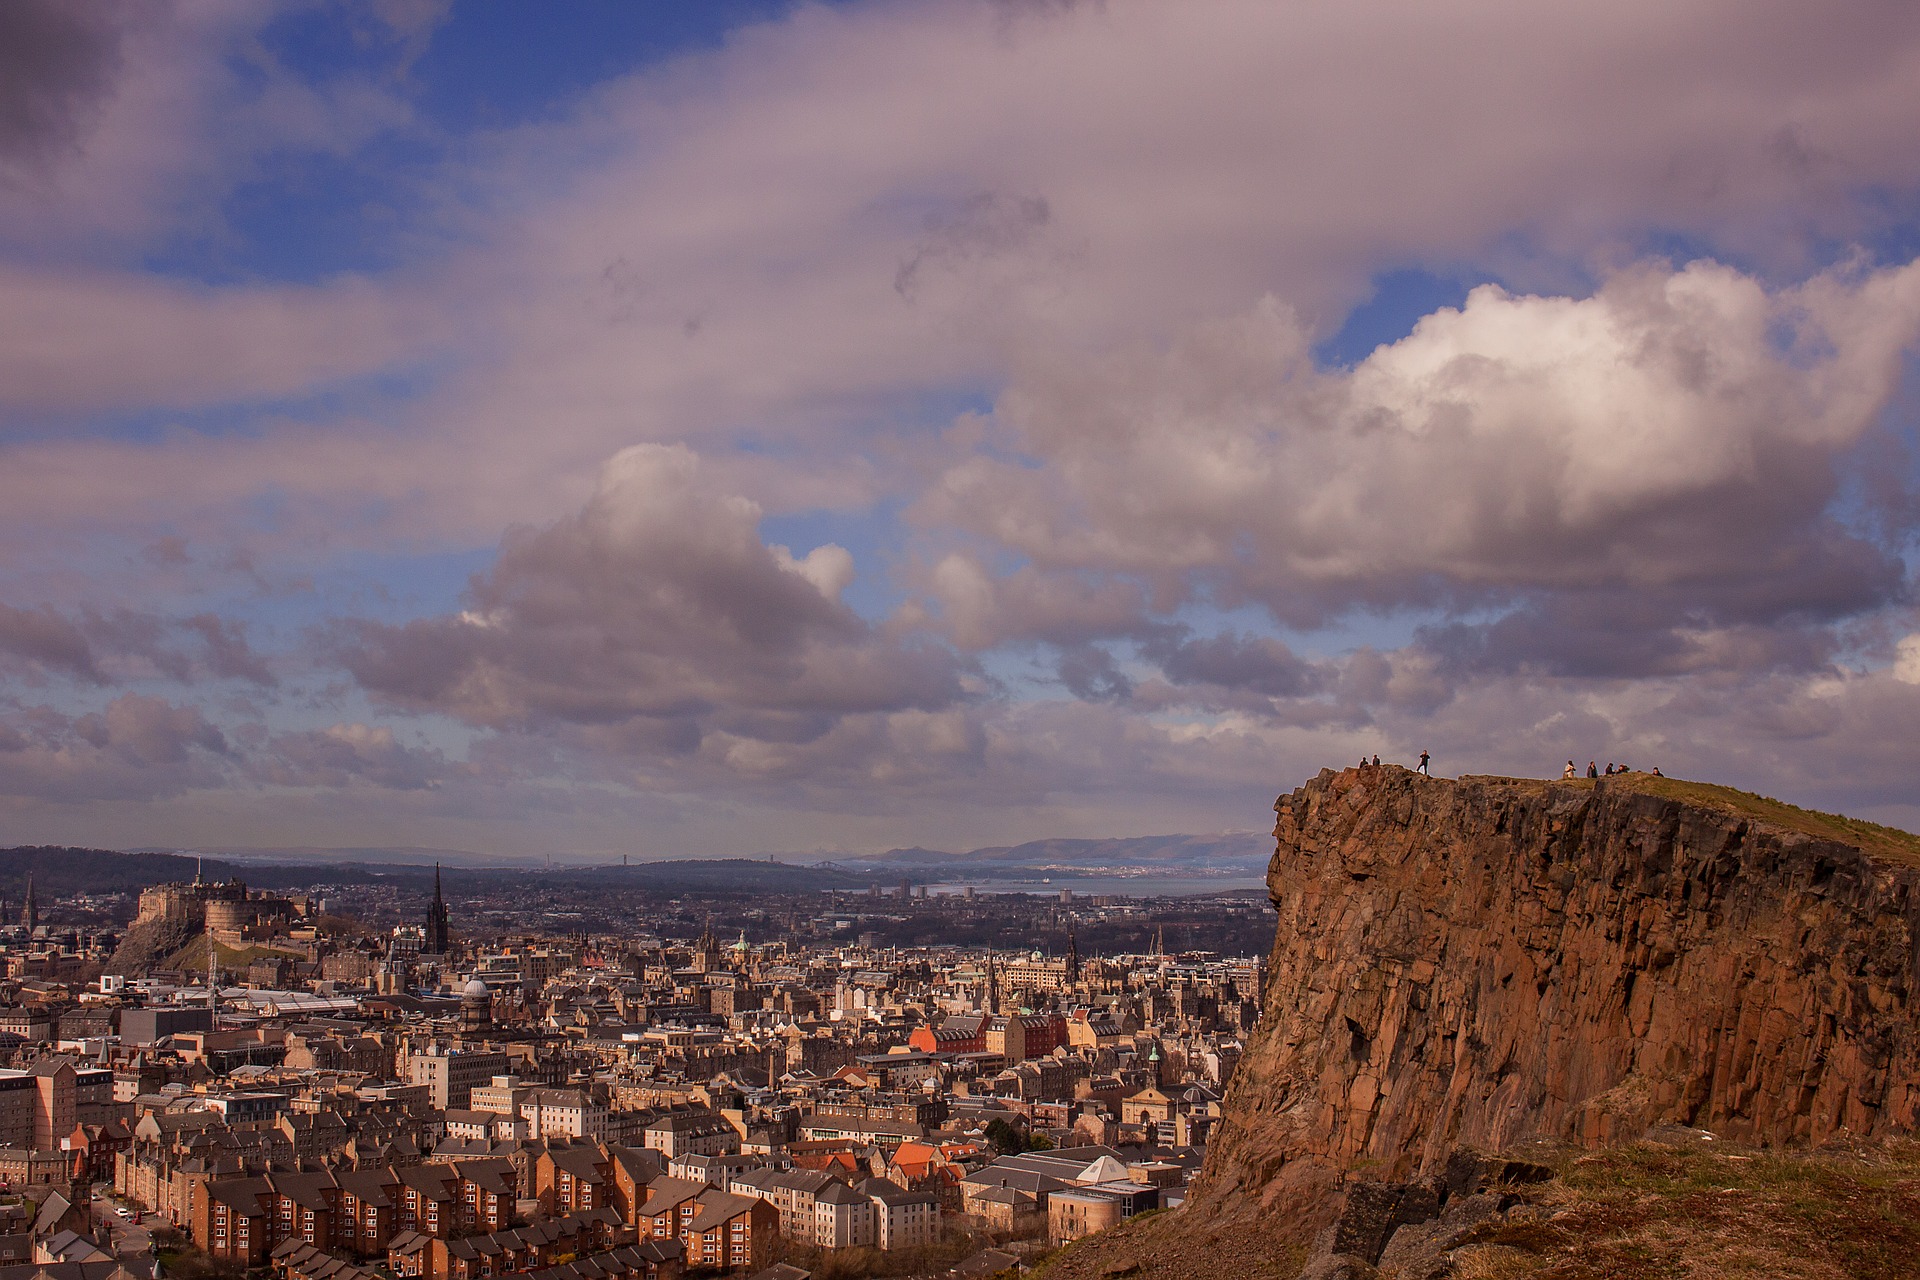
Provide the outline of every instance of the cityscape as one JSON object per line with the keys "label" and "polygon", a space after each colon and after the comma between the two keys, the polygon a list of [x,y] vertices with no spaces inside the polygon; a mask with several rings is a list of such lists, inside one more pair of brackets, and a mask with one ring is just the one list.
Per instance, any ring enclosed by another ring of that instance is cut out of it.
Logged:
{"label": "cityscape", "polygon": [[0,0],[0,1280],[1916,1280],[1920,1255],[1920,0],[1363,0]]}
{"label": "cityscape", "polygon": [[0,934],[7,979],[0,987],[0,1099],[18,1100],[0,1127],[0,1179],[26,1208],[5,1262],[107,1262],[143,1276],[236,1274],[269,1266],[292,1280],[530,1275],[546,1280],[635,1280],[713,1268],[774,1276],[991,1275],[1129,1218],[1180,1205],[1257,1012],[1273,913],[1256,890],[1176,897],[1007,892],[912,882],[806,892],[629,892],[616,901],[525,871],[508,886],[435,866],[427,888],[317,880],[297,893],[208,878],[46,901],[28,871],[15,918]]}

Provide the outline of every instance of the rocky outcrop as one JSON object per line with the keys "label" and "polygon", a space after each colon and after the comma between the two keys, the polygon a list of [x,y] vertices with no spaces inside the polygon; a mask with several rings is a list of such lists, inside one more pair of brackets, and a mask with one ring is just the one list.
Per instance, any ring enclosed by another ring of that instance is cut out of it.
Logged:
{"label": "rocky outcrop", "polygon": [[105,972],[132,976],[142,976],[201,936],[201,928],[193,922],[175,919],[157,919],[135,923],[128,928],[105,967]]}
{"label": "rocky outcrop", "polygon": [[1460,1147],[1506,1150],[1540,1138],[1594,1145],[1631,1139],[1658,1123],[1695,1126],[1758,1145],[1820,1142],[1843,1132],[1865,1137],[1913,1131],[1920,1116],[1920,1035],[1913,992],[1920,975],[1920,863],[1895,848],[1874,853],[1750,813],[1740,794],[1635,775],[1564,783],[1493,778],[1431,779],[1394,767],[1326,771],[1277,803],[1277,849],[1267,878],[1279,921],[1261,1020],[1230,1088],[1192,1209],[1205,1216],[1255,1210],[1312,1228],[1330,1223],[1340,1205],[1333,1189],[1360,1181],[1431,1186]]}

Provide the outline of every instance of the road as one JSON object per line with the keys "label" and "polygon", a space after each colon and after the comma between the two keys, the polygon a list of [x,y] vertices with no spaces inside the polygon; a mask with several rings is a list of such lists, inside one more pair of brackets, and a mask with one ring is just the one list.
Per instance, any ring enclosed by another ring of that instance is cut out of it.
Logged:
{"label": "road", "polygon": [[118,1258],[130,1261],[137,1258],[150,1258],[152,1251],[151,1235],[146,1224],[136,1225],[116,1212],[114,1203],[108,1194],[110,1187],[104,1183],[95,1183],[92,1195],[91,1213],[96,1222],[104,1220],[108,1227],[111,1240],[110,1250]]}

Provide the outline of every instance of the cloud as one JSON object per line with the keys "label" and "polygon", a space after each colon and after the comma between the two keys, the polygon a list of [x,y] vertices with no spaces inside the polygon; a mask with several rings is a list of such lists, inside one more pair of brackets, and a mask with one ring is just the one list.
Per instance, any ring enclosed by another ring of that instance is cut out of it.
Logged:
{"label": "cloud", "polygon": [[116,22],[119,6],[109,3],[73,5],[54,0],[17,0],[0,10],[0,181],[32,176],[46,165],[55,153],[76,146],[101,98],[110,92],[122,56]]}
{"label": "cloud", "polygon": [[[1791,269],[1817,244],[1876,229],[1920,170],[1907,88],[1920,73],[1920,14],[1882,3],[1813,18],[1784,0],[1569,6],[1547,23],[1519,3],[1484,3],[1442,18],[1410,5],[1353,5],[1306,18],[1253,0],[1202,0],[1176,7],[1116,0],[1102,5],[809,6],[737,33],[718,51],[608,82],[559,118],[475,140],[422,179],[438,198],[393,234],[417,255],[384,289],[350,281],[306,291],[237,284],[196,297],[81,271],[43,287],[76,296],[63,357],[4,381],[38,413],[287,394],[415,360],[442,373],[428,394],[374,403],[346,419],[263,421],[249,438],[37,442],[5,460],[35,518],[91,530],[105,505],[134,519],[217,522],[296,558],[325,536],[330,547],[487,543],[505,521],[540,521],[577,500],[606,456],[635,441],[693,440],[718,468],[743,441],[813,477],[884,461],[896,487],[935,449],[914,430],[947,396],[991,394],[1018,364],[1165,340],[1207,318],[1242,314],[1267,292],[1286,300],[1309,335],[1324,335],[1386,265],[1484,263],[1563,287],[1592,260],[1649,234],[1678,234]],[[234,83],[222,53],[256,40],[249,6],[211,6],[129,28],[129,75],[86,168],[140,194],[91,191],[78,175],[37,232],[43,242],[123,206],[217,225],[218,211],[160,194],[191,185],[215,198],[277,146],[343,153],[416,124],[368,75],[316,82],[274,64],[254,69],[274,93]],[[391,9],[393,33],[430,31],[436,6]],[[770,508],[789,500],[777,473],[746,491]],[[259,119],[263,130],[229,142],[235,122]],[[137,502],[86,503],[90,489]]]}
{"label": "cloud", "polygon": [[[178,249],[172,237],[215,242],[227,236],[225,200],[271,165],[297,156],[352,154],[373,139],[413,131],[417,125],[407,101],[368,63],[410,64],[428,31],[378,23],[389,35],[352,67],[307,74],[275,60],[266,31],[285,16],[279,7],[209,0],[134,5],[113,0],[81,4],[21,0],[7,5],[0,37],[0,233],[0,244],[36,261],[71,260],[108,249],[126,262],[158,247]],[[385,5],[397,18],[407,4]]]}
{"label": "cloud", "polygon": [[[0,640],[10,676],[46,683],[272,681],[342,725],[235,729],[169,763],[80,733],[77,705],[10,716],[18,770],[65,794],[177,796],[215,785],[264,825],[339,786],[401,824],[479,795],[595,794],[737,834],[834,812],[810,837],[917,841],[931,821],[987,839],[1243,815],[1288,776],[1391,743],[1518,769],[1592,742],[1818,790],[1849,785],[1801,748],[1882,778],[1843,738],[1904,732],[1913,486],[1894,464],[1854,482],[1891,411],[1914,330],[1916,270],[1819,265],[1908,215],[1919,169],[1920,8],[1877,2],[1818,12],[1786,0],[1637,0],[1579,6],[1358,4],[1307,11],[1251,0],[801,5],[706,52],[611,81],[524,128],[442,138],[414,117],[406,69],[447,14],[439,0],[366,0],[347,22],[369,56],[339,76],[276,63],[260,7],[213,2],[121,11],[87,60],[34,64],[33,182],[0,190],[0,509],[4,596]],[[296,285],[259,276],[186,283],[146,268],[246,234],[224,215],[236,192],[272,189],[286,156],[323,156],[416,196],[381,239],[402,265]],[[1317,366],[1312,354],[1382,272],[1408,266],[1491,284],[1348,369]],[[240,623],[316,614],[358,690],[327,689],[301,653],[257,653]],[[774,546],[762,516],[831,511],[866,522],[865,541]],[[409,743],[441,715],[482,730],[464,761]],[[440,582],[448,561],[498,547],[455,613]],[[890,563],[906,601],[882,618],[864,601]],[[1701,255],[1680,267],[1634,261],[1648,242]],[[321,590],[295,603],[263,596],[305,578]]]}
{"label": "cloud", "polygon": [[491,571],[473,580],[465,612],[395,626],[361,621],[338,636],[338,657],[367,691],[393,707],[445,712],[484,727],[535,731],[569,726],[609,751],[686,755],[715,733],[759,744],[816,738],[849,714],[944,708],[961,697],[960,667],[948,651],[860,618],[838,598],[852,575],[851,559],[837,546],[816,547],[802,558],[760,540],[758,506],[712,487],[696,455],[682,447],[647,445],[625,450],[608,463],[595,494],[574,517],[509,534]]}
{"label": "cloud", "polygon": [[[1648,265],[1619,274],[1589,298],[1523,296],[1486,285],[1348,370],[1320,370],[1309,357],[1309,336],[1284,308],[1269,303],[1236,320],[1205,323],[1165,350],[1034,363],[1002,398],[995,414],[1020,462],[978,453],[948,468],[918,514],[928,528],[961,527],[1030,562],[1029,573],[1136,582],[1161,614],[1183,601],[1260,605],[1282,624],[1316,628],[1371,609],[1530,609],[1478,635],[1488,655],[1565,635],[1581,610],[1680,645],[1676,634],[1856,615],[1900,598],[1904,574],[1897,551],[1851,530],[1835,515],[1844,458],[1876,425],[1901,382],[1904,355],[1920,328],[1920,264],[1871,273],[1837,272],[1777,291],[1721,265],[1697,262],[1677,270]],[[1001,593],[935,572],[928,585],[974,635],[1011,634],[984,602]]]}
{"label": "cloud", "polygon": [[208,613],[177,620],[139,610],[82,608],[72,618],[45,604],[29,610],[0,603],[0,660],[9,659],[38,680],[59,676],[85,684],[102,685],[157,678],[183,683],[237,679],[265,688],[277,682],[265,659],[251,648],[244,623]]}
{"label": "cloud", "polygon": [[113,409],[193,407],[293,395],[402,364],[429,351],[444,327],[429,308],[350,278],[315,287],[209,288],[165,283],[143,275],[0,269],[0,411],[12,416],[80,413]]}
{"label": "cloud", "polygon": [[72,716],[46,707],[21,709],[0,719],[0,795],[66,803],[100,800],[149,800],[222,784],[231,751],[225,735],[196,709],[141,695],[125,694],[109,702],[101,711]]}
{"label": "cloud", "polygon": [[424,790],[438,787],[450,770],[444,755],[435,749],[409,747],[399,742],[391,728],[346,722],[323,729],[275,735],[253,767],[254,777],[277,786],[308,788],[342,788],[360,784],[395,790]]}
{"label": "cloud", "polygon": [[0,11],[0,181],[34,177],[58,153],[78,145],[95,108],[111,89],[122,58],[117,23],[121,6],[102,0],[102,4],[60,4],[60,0],[19,0]]}
{"label": "cloud", "polygon": [[58,672],[88,681],[100,680],[89,641],[76,625],[45,606],[35,609],[22,609],[0,603],[0,653],[46,671]]}

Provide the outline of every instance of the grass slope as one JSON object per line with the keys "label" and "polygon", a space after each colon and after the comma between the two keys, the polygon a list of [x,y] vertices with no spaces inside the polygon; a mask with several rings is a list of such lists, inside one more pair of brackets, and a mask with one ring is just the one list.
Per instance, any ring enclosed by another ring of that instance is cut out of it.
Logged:
{"label": "grass slope", "polygon": [[1486,1228],[1483,1237],[1455,1251],[1455,1274],[1463,1280],[1638,1280],[1803,1277],[1809,1280],[1909,1280],[1920,1272],[1920,1143],[1905,1141],[1872,1148],[1833,1148],[1798,1154],[1732,1149],[1709,1143],[1690,1149],[1644,1143],[1571,1158],[1538,1195],[1538,1216]]}
{"label": "grass slope", "polygon": [[1875,857],[1920,866],[1920,835],[1858,819],[1801,808],[1776,799],[1719,785],[1634,773],[1602,781],[1606,784],[1708,807],[1813,836],[1851,845]]}
{"label": "grass slope", "polygon": [[1821,839],[1846,844],[1882,860],[1920,866],[1920,835],[1860,819],[1805,809],[1777,799],[1721,785],[1635,772],[1597,779],[1538,779],[1489,775],[1464,775],[1458,780],[1495,783],[1538,792],[1552,787],[1625,791],[1655,795]]}

